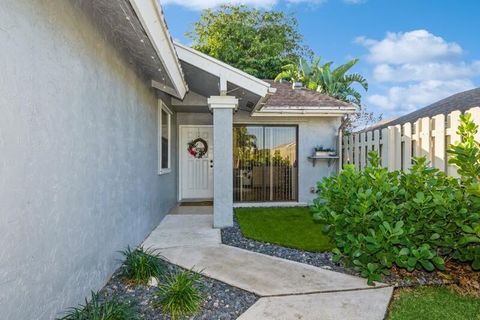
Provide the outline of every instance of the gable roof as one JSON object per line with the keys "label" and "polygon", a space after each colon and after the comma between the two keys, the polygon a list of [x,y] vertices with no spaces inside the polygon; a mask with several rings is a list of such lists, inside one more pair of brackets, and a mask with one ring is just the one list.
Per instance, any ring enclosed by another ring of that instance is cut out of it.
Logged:
{"label": "gable roof", "polygon": [[276,92],[268,97],[262,107],[258,112],[261,113],[278,113],[317,114],[330,113],[343,114],[356,112],[356,107],[353,105],[318,92],[304,88],[296,89],[293,88],[291,83],[287,82],[276,82],[272,80],[263,80],[271,85],[271,87],[276,89]]}
{"label": "gable roof", "polygon": [[180,59],[180,60],[219,78],[221,83],[223,81],[231,83],[241,87],[259,96],[263,97],[272,91],[270,84],[249,74],[223,62],[208,55],[189,47],[176,42],[174,45]]}
{"label": "gable roof", "polygon": [[[161,61],[162,65],[171,81],[173,88],[167,86],[152,79],[152,86],[160,90],[177,97],[183,99],[188,89],[181,66],[168,29],[161,6],[156,0],[128,0],[133,8],[140,23],[153,48]],[[138,47],[141,48],[140,44]]]}
{"label": "gable roof", "polygon": [[464,112],[473,107],[480,106],[480,88],[474,89],[455,94],[432,104],[428,106],[415,111],[390,121],[375,125],[365,130],[386,128],[385,127],[397,125],[402,125],[408,122],[414,123],[417,119],[427,117],[432,117],[439,114],[444,114],[446,115],[457,110]]}

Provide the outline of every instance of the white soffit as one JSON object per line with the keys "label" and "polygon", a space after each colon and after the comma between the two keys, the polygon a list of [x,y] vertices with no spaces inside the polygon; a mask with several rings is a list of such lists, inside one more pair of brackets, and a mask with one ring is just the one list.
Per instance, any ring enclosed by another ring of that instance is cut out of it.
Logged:
{"label": "white soffit", "polygon": [[246,73],[218,60],[198,51],[178,43],[174,43],[179,59],[219,78],[221,85],[225,86],[227,81],[231,83],[247,90],[261,97],[265,97],[270,93],[274,93],[275,89],[271,88],[270,84]]}
{"label": "white soffit", "polygon": [[181,99],[184,97],[188,89],[172,40],[165,22],[163,14],[156,0],[129,0],[134,10],[152,44],[163,64],[174,86],[174,92],[168,88],[158,87],[153,82],[152,85],[158,89],[164,91]]}

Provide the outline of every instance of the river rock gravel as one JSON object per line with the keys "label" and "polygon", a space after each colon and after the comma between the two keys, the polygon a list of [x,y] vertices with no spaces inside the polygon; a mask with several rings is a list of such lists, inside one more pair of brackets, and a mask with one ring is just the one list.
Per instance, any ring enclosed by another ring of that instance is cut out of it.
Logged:
{"label": "river rock gravel", "polygon": [[329,252],[309,252],[297,249],[289,248],[278,245],[258,241],[246,238],[243,235],[237,221],[233,221],[235,226],[221,229],[222,243],[224,244],[260,253],[290,260],[315,266],[330,270],[350,274],[356,274],[353,270],[345,268],[340,264],[332,261],[333,254]]}
{"label": "river rock gravel", "polygon": [[[204,295],[204,301],[202,305],[201,310],[198,314],[187,318],[197,320],[209,320],[213,319],[224,320],[231,320],[236,319],[259,299],[256,295],[204,276],[202,276],[200,282],[200,287]],[[122,279],[117,270],[100,293],[105,297],[116,295],[121,300],[134,303],[143,320],[156,320],[171,319],[170,316],[162,312],[160,308],[154,306],[156,297],[155,293],[158,288],[140,285],[130,286]],[[180,268],[165,261],[170,273],[180,270]]]}

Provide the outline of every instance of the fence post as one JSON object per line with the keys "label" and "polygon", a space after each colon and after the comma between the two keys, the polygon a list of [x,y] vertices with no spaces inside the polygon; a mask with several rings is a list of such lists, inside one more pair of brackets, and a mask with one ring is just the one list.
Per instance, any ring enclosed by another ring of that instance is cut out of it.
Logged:
{"label": "fence post", "polygon": [[382,165],[390,171],[395,170],[395,145],[394,147],[395,139],[395,127],[392,126],[382,129]]}
{"label": "fence post", "polygon": [[349,145],[349,164],[354,164],[354,135],[353,133],[348,137]]}
{"label": "fence post", "polygon": [[395,125],[397,126],[393,127],[393,132],[394,136],[393,143],[394,148],[393,155],[394,170],[401,170],[401,149],[402,145],[401,142],[401,126],[399,125]]}
{"label": "fence post", "polygon": [[373,145],[374,150],[376,150],[379,157],[381,157],[380,150],[380,131],[378,130],[374,130],[373,134],[374,138]]}
{"label": "fence post", "polygon": [[435,124],[435,128],[432,134],[434,138],[434,143],[433,166],[446,173],[446,161],[445,138],[446,134],[445,127],[445,115],[439,114],[433,118]]}
{"label": "fence post", "polygon": [[407,170],[411,168],[412,160],[412,124],[410,123],[405,123],[403,127],[403,170],[407,171]]}
{"label": "fence post", "polygon": [[[460,141],[460,137],[457,133],[458,127],[460,123],[460,119],[461,112],[457,110],[450,113],[450,129],[449,127],[450,144],[454,144]],[[455,177],[459,177],[456,167],[451,165],[448,165],[447,170],[448,175],[451,176]],[[448,162],[448,157],[447,160]]]}
{"label": "fence post", "polygon": [[414,127],[414,133],[412,136],[412,140],[414,144],[414,151],[412,156],[417,157],[421,156],[421,147],[420,145],[421,141],[420,137],[421,123],[420,119],[417,119],[413,125]]}
{"label": "fence post", "polygon": [[366,134],[366,144],[367,160],[367,164],[369,164],[368,157],[368,152],[372,150],[373,150],[373,140],[372,135],[373,135],[372,131],[368,131]]}
{"label": "fence post", "polygon": [[357,132],[354,137],[354,143],[355,165],[356,169],[359,170],[361,169],[360,162],[360,143],[359,138],[360,140],[360,136]]}
{"label": "fence post", "polygon": [[343,157],[342,162],[342,166],[343,168],[343,164],[348,163],[349,155],[349,150],[348,152],[349,147],[348,142],[348,136],[345,136],[343,137],[342,146],[339,147],[342,149],[342,157]]}
{"label": "fence post", "polygon": [[420,156],[424,156],[428,159],[426,160],[431,162],[431,131],[430,118],[425,117],[421,119],[421,130],[419,134],[420,138],[421,153]]}
{"label": "fence post", "polygon": [[365,140],[366,134],[365,132],[361,132],[360,135],[360,141],[359,145],[360,149],[360,167],[362,171],[366,166],[366,145]]}

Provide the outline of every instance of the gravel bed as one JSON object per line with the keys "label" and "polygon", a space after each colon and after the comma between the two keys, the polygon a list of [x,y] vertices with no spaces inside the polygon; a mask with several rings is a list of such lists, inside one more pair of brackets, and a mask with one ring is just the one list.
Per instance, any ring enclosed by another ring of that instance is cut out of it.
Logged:
{"label": "gravel bed", "polygon": [[[359,276],[359,273],[352,269],[344,267],[341,263],[336,263],[332,261],[333,254],[329,252],[319,252],[321,253],[308,252],[297,249],[288,248],[277,245],[245,238],[242,233],[237,221],[235,218],[233,227],[225,228],[221,230],[222,242],[224,244],[264,254],[307,264],[314,266],[347,274]],[[409,287],[421,285],[434,285],[449,284],[453,282],[444,278],[441,273],[436,272],[416,271],[412,273],[408,273],[402,270],[398,270],[394,269],[391,275],[385,277],[382,282],[394,285],[398,287]]]}
{"label": "gravel bed", "polygon": [[282,258],[307,264],[326,269],[349,274],[356,274],[354,270],[344,268],[341,264],[333,262],[332,259],[333,254],[329,252],[323,252],[317,253],[304,251],[298,249],[288,248],[278,245],[258,241],[245,238],[241,231],[237,221],[234,221],[234,226],[222,229],[221,231],[222,243],[228,245],[264,254]]}
{"label": "gravel bed", "polygon": [[[259,299],[256,295],[204,276],[201,277],[201,287],[205,297],[199,314],[190,317],[187,319],[204,320],[216,319],[221,320],[232,320],[237,318]],[[154,307],[155,295],[156,287],[152,287],[140,285],[134,286],[129,286],[122,280],[117,270],[101,292],[104,297],[115,295],[120,299],[124,301],[134,302],[142,318],[148,320],[156,320],[171,319],[169,315],[163,314],[159,307]],[[182,269],[165,261],[170,272],[174,272]]]}

